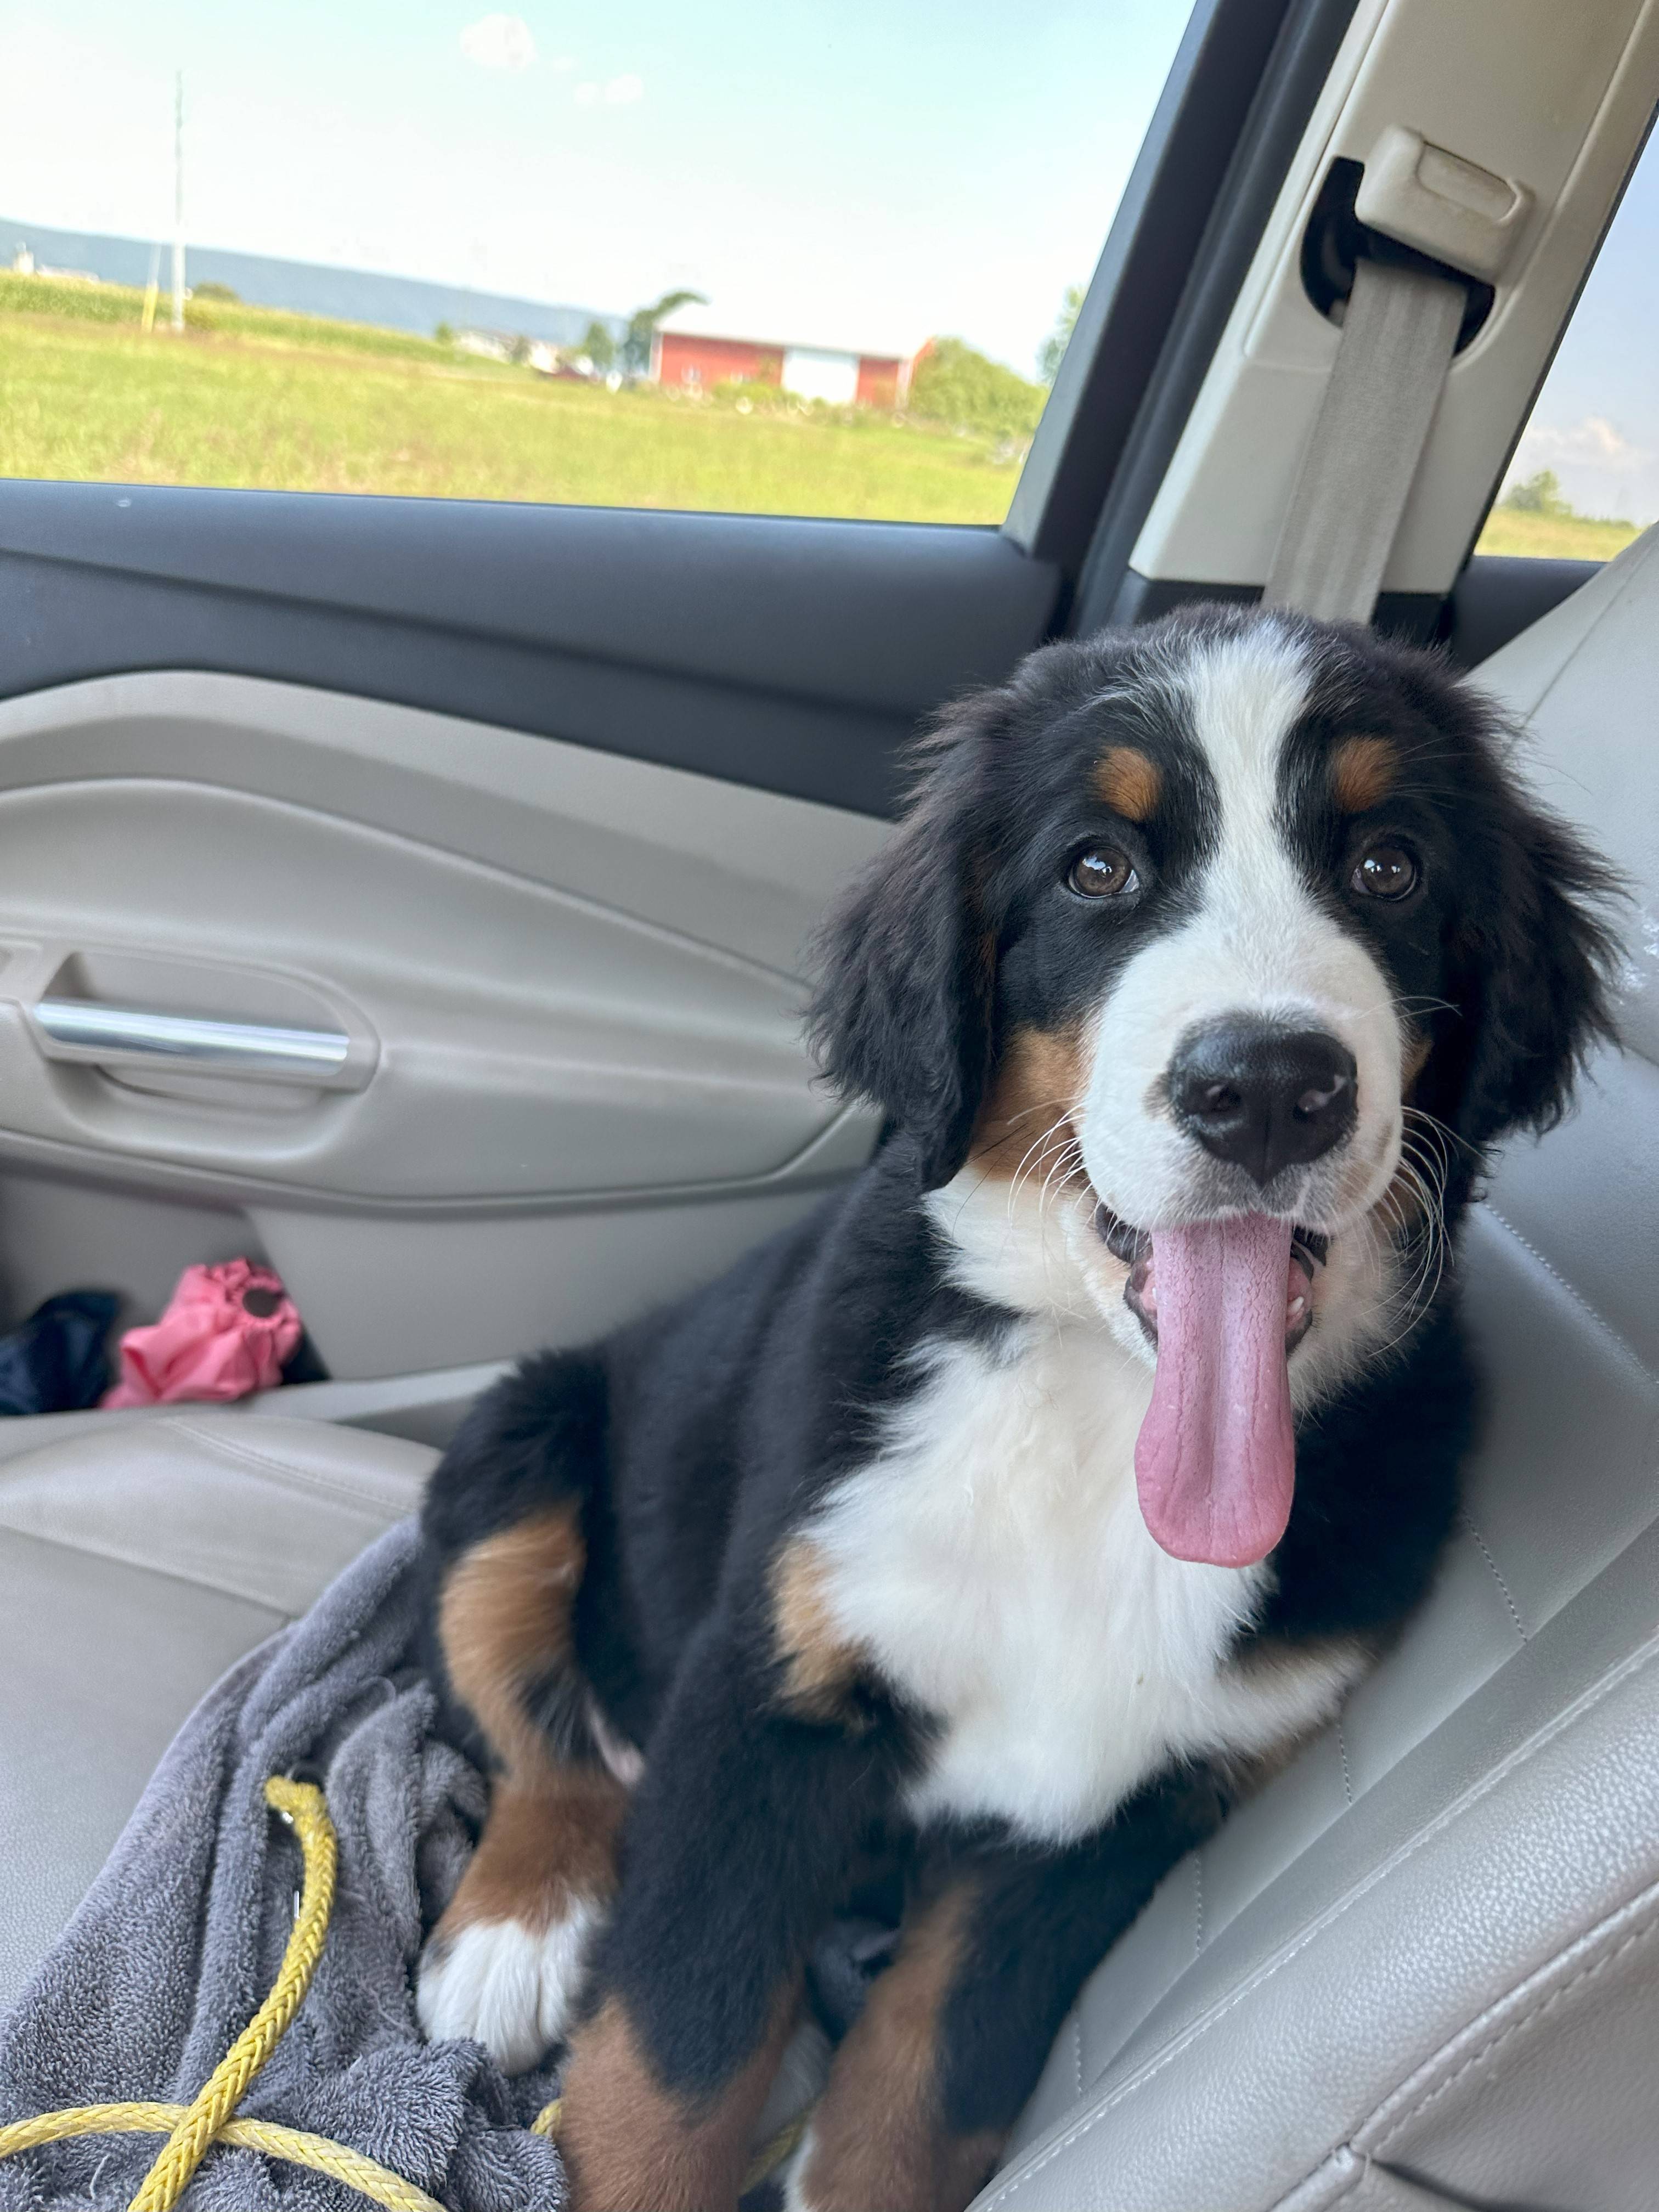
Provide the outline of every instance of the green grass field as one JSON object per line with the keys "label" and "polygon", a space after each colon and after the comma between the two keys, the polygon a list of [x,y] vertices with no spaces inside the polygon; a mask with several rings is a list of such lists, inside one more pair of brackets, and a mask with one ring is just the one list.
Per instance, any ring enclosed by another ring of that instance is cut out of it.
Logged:
{"label": "green grass field", "polygon": [[1018,458],[988,440],[866,411],[696,402],[646,386],[611,392],[469,356],[428,340],[239,306],[191,301],[182,337],[163,327],[142,332],[142,293],[0,275],[0,476],[386,494],[989,524],[1003,520],[1018,472]]}
{"label": "green grass field", "polygon": [[[182,337],[167,329],[165,298],[155,332],[142,331],[143,293],[0,273],[0,476],[436,496],[994,525],[1005,517],[1022,458],[1016,443],[871,411],[743,401],[732,391],[700,402],[645,386],[613,392],[475,357],[409,334],[215,301],[191,301]],[[1638,534],[1634,524],[1498,506],[1487,519],[1477,550],[1544,557],[1610,558]]]}
{"label": "green grass field", "polygon": [[1490,513],[1476,548],[1480,553],[1522,556],[1537,558],[1572,558],[1599,561],[1609,560],[1638,535],[1638,525],[1623,520],[1607,520],[1573,515],[1540,514],[1498,505]]}

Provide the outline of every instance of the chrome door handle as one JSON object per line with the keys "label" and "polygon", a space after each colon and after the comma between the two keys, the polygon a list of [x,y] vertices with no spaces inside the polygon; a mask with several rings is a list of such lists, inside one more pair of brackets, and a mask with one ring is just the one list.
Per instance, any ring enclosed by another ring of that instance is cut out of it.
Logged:
{"label": "chrome door handle", "polygon": [[168,1065],[187,1073],[257,1077],[323,1085],[337,1080],[345,1067],[352,1041],[345,1033],[178,1016],[71,1000],[42,999],[30,1010],[39,1033],[63,1049],[51,1056],[104,1065]]}

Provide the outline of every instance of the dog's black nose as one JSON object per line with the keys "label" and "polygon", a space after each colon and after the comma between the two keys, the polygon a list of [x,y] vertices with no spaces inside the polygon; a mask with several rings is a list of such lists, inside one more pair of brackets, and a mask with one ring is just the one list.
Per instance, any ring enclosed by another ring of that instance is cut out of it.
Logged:
{"label": "dog's black nose", "polygon": [[1178,1049],[1168,1072],[1169,1094],[1177,1121],[1212,1155],[1243,1167],[1257,1184],[1265,1187],[1283,1167],[1313,1161],[1349,1135],[1356,1118],[1357,1065],[1353,1056],[1334,1036],[1316,1030],[1297,1031],[1238,1018],[1222,1020],[1190,1036]]}

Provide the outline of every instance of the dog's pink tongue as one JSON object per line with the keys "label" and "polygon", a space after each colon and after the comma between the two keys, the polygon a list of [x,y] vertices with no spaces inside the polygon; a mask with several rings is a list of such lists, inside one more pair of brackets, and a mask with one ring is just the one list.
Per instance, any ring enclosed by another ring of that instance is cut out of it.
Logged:
{"label": "dog's pink tongue", "polygon": [[1137,1441],[1135,1463],[1140,1509],[1151,1534],[1167,1552],[1182,1559],[1237,1566],[1260,1560],[1279,1542],[1289,1519],[1294,1484],[1294,1449],[1285,1339],[1291,1224],[1253,1215],[1152,1234],[1158,1343],[1154,1393]]}

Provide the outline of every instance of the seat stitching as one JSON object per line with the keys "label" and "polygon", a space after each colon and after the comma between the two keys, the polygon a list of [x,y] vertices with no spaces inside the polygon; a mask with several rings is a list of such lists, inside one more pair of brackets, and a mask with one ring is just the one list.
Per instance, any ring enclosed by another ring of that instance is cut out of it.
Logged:
{"label": "seat stitching", "polygon": [[1406,2106],[1375,2142],[1375,2154],[1383,2154],[1393,2138],[1475,2067],[1481,2064],[1512,2037],[1537,2025],[1553,2008],[1584,1982],[1602,1972],[1631,1949],[1659,1931],[1659,1917],[1654,1917],[1650,1903],[1647,1917],[1612,1949],[1585,1964],[1472,2052],[1443,2080]]}
{"label": "seat stitching", "polygon": [[1528,1633],[1509,1588],[1491,1551],[1466,1508],[1460,1510],[1460,1518],[1480,1550],[1504,1598],[1520,1641],[1524,1644],[1529,1640]]}
{"label": "seat stitching", "polygon": [[300,1479],[325,1481],[343,1480],[349,1483],[350,1476],[338,1477],[324,1471],[313,1474],[296,1460],[283,1457],[273,1449],[264,1449],[217,1426],[205,1426],[185,1417],[173,1416],[159,1425],[168,1427],[212,1450],[222,1450],[226,1455],[282,1474],[293,1474]]}
{"label": "seat stitching", "polygon": [[217,1429],[204,1428],[175,1418],[155,1425],[172,1429],[192,1441],[276,1476],[309,1489],[327,1492],[356,1503],[370,1503],[380,1509],[386,1502],[377,1490],[356,1484],[349,1476],[307,1468],[264,1451],[238,1438],[231,1438]]}
{"label": "seat stitching", "polygon": [[[270,1480],[301,1497],[325,1497],[380,1525],[389,1525],[388,1512],[395,1520],[416,1509],[413,1499],[394,1502],[371,1492],[356,1490],[321,1478],[313,1480],[295,1470],[286,1469],[278,1462],[270,1462],[264,1470]],[[27,1534],[39,1533],[26,1524],[0,1499],[0,1528]],[[83,1543],[64,1540],[69,1548],[88,1549]],[[110,1556],[125,1556],[118,1552]]]}
{"label": "seat stitching", "polygon": [[1659,1388],[1659,1376],[1626,1338],[1540,1250],[1487,1200],[1483,1210],[1514,1239],[1555,1282],[1582,1312],[1637,1369],[1650,1384]]}
{"label": "seat stitching", "polygon": [[176,1566],[161,1566],[95,1544],[70,1541],[62,1538],[4,1524],[0,1534],[64,1553],[71,1557],[97,1559],[134,1573],[143,1574],[222,1597],[275,1617],[284,1626],[300,1617],[267,1597],[252,1595],[245,1589],[191,1574]]}
{"label": "seat stitching", "polygon": [[1322,2212],[1351,2196],[1355,2189],[1369,2179],[1374,2166],[1371,2160],[1348,2142],[1338,2145],[1274,2202],[1270,2212],[1286,2212],[1286,2208],[1294,2208],[1298,2199],[1305,2206],[1309,2200],[1305,2193],[1311,2184],[1323,2180],[1339,2180],[1343,2185],[1335,2194],[1323,2193],[1320,2200]]}
{"label": "seat stitching", "polygon": [[1202,1848],[1194,1850],[1192,1860],[1194,1879],[1194,1955],[1201,1953],[1203,1948],[1204,1903],[1202,1867]]}
{"label": "seat stitching", "polygon": [[1345,1717],[1346,1697],[1343,1709],[1340,1709],[1336,1717],[1336,1738],[1340,1753],[1346,1802],[1350,1808],[1354,1802],[1348,1752],[1346,1738]]}
{"label": "seat stitching", "polygon": [[991,2212],[1170,2065],[1254,1993],[1265,1985],[1379,1885],[1539,1754],[1561,1734],[1590,1712],[1618,1687],[1650,1665],[1659,1652],[1659,1636],[1650,1638],[1522,1745],[1519,1747],[1322,1914],[1297,1937],[1172,2040],[1037,2158],[976,2205],[976,2212]]}
{"label": "seat stitching", "polygon": [[1083,2069],[1083,2036],[1080,2014],[1073,2014],[1074,2069],[1077,2084],[1077,2095],[1080,2100],[1085,2093]]}

